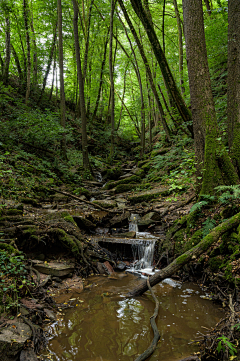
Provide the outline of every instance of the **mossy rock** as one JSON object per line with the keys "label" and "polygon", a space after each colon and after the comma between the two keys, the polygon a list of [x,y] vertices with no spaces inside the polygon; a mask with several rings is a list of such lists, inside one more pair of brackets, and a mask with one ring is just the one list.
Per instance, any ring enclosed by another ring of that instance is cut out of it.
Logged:
{"label": "mossy rock", "polygon": [[7,251],[10,255],[13,254],[19,254],[19,251],[11,245],[6,243],[0,243],[0,251]]}
{"label": "mossy rock", "polygon": [[151,152],[151,157],[154,157],[158,155],[162,155],[168,153],[166,152],[170,151],[171,148],[169,147],[162,147],[162,148],[154,150]]}
{"label": "mossy rock", "polygon": [[117,205],[116,201],[108,200],[110,201],[106,200],[95,200],[91,203],[96,204],[102,207],[107,209],[108,208],[113,208],[117,206]]}
{"label": "mossy rock", "polygon": [[111,189],[116,187],[121,184],[137,183],[141,183],[141,178],[139,176],[135,175],[131,176],[127,178],[125,178],[115,182],[108,182],[104,187],[104,189]]}
{"label": "mossy rock", "polygon": [[76,196],[82,195],[87,196],[85,197],[89,199],[91,197],[91,193],[86,189],[83,187],[79,187],[81,188],[76,188],[73,192],[73,194],[78,195]]}
{"label": "mossy rock", "polygon": [[104,171],[106,179],[116,180],[121,176],[122,172],[120,165],[115,167],[107,169],[105,172]]}
{"label": "mossy rock", "polygon": [[147,164],[151,161],[148,159],[146,160],[142,160],[138,162],[138,167],[141,168],[146,164]]}
{"label": "mossy rock", "polygon": [[35,207],[40,207],[40,206],[39,202],[35,199],[26,197],[22,197],[19,199],[22,203],[27,204],[29,204]]}
{"label": "mossy rock", "polygon": [[153,163],[149,162],[145,164],[144,164],[141,169],[146,173],[151,169],[152,165],[152,164]]}
{"label": "mossy rock", "polygon": [[23,207],[21,208],[14,208],[4,209],[2,214],[9,215],[7,216],[23,215]]}
{"label": "mossy rock", "polygon": [[138,184],[120,184],[115,188],[114,193],[117,194],[126,192],[136,189],[138,186]]}
{"label": "mossy rock", "polygon": [[167,188],[159,188],[151,190],[150,190],[143,192],[137,193],[139,194],[132,195],[128,197],[128,200],[133,203],[140,203],[145,201],[149,201],[160,196],[164,196],[168,194],[168,192],[169,192]]}
{"label": "mossy rock", "polygon": [[134,175],[138,176],[142,178],[143,177],[145,173],[143,169],[140,168],[138,169],[134,172]]}

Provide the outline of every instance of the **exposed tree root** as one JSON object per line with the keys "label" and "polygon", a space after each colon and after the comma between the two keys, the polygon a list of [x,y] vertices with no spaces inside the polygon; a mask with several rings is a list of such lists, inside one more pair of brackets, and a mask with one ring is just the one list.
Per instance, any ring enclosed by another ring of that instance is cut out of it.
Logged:
{"label": "exposed tree root", "polygon": [[152,296],[154,300],[156,305],[155,308],[153,315],[150,318],[151,327],[152,327],[154,333],[154,337],[152,342],[151,344],[146,351],[136,358],[135,361],[143,361],[147,359],[155,350],[157,346],[157,344],[160,338],[160,336],[155,320],[158,315],[159,307],[159,302],[152,289],[149,282],[149,277],[147,280],[147,284]]}
{"label": "exposed tree root", "polygon": [[[188,251],[183,254],[177,258],[165,268],[158,272],[154,275],[150,277],[150,285],[153,286],[168,277],[169,277],[179,270],[186,264],[190,262],[191,260],[195,259],[208,249],[213,243],[217,241],[222,234],[237,226],[240,222],[240,213],[238,213],[216,227],[199,243]],[[128,297],[133,297],[141,295],[148,290],[147,281],[144,281],[127,294]]]}

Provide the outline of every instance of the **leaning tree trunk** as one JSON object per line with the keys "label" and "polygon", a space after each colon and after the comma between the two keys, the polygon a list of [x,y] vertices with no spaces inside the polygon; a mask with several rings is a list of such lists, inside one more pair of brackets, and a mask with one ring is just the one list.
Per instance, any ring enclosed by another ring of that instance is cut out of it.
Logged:
{"label": "leaning tree trunk", "polygon": [[214,193],[214,188],[219,185],[224,184],[237,184],[238,178],[230,159],[224,147],[219,139],[219,133],[212,91],[209,71],[207,57],[204,28],[202,0],[183,0],[183,9],[186,46],[187,58],[190,92],[192,111],[194,135],[195,151],[197,162],[197,173],[199,177],[203,176],[201,190],[201,194],[210,194]]}
{"label": "leaning tree trunk", "polygon": [[239,175],[240,177],[240,0],[228,0],[228,17],[229,21],[228,30],[228,62],[227,99],[228,121],[228,137],[229,147],[232,154],[232,158],[235,166],[236,166]]}
{"label": "leaning tree trunk", "polygon": [[167,136],[168,141],[172,140],[171,139],[171,132],[166,122],[164,113],[163,108],[158,95],[157,90],[155,85],[150,67],[142,45],[140,41],[133,25],[130,18],[129,17],[123,2],[122,0],[118,0],[119,4],[130,29],[135,40],[142,58],[146,71],[152,91],[154,95],[156,102],[158,108],[159,114],[163,128]]}
{"label": "leaning tree trunk", "polygon": [[[65,128],[66,118],[66,111],[65,98],[64,81],[64,77],[63,56],[63,48],[62,27],[62,5],[61,0],[57,0],[58,12],[58,40],[59,60],[60,81],[60,100],[61,120],[61,125],[64,129]],[[64,133],[62,136],[61,143],[61,147],[62,153],[64,158],[66,158],[66,137]]]}
{"label": "leaning tree trunk", "polygon": [[87,133],[86,125],[87,121],[86,116],[86,109],[85,104],[84,87],[83,78],[81,65],[80,50],[79,44],[78,27],[78,5],[76,0],[72,0],[74,13],[73,24],[74,30],[75,50],[76,56],[77,70],[79,86],[79,90],[80,110],[81,114],[82,130],[82,144],[83,160],[83,164],[84,170],[89,170],[91,171],[88,154]]}
{"label": "leaning tree trunk", "polygon": [[141,0],[131,0],[132,7],[142,23],[145,29],[147,34],[153,50],[161,70],[167,89],[171,95],[182,118],[185,123],[187,123],[188,130],[192,133],[190,124],[192,119],[191,113],[187,107],[185,102],[178,88],[174,79],[166,58],[160,44],[155,31],[142,5]]}
{"label": "leaning tree trunk", "polygon": [[[177,258],[170,264],[166,267],[149,278],[151,287],[157,284],[166,278],[168,278],[179,270],[186,264],[199,257],[202,253],[207,251],[211,245],[217,241],[220,237],[224,233],[233,228],[238,226],[240,223],[240,212],[226,221],[222,223],[216,227],[197,245]],[[126,295],[129,297],[133,297],[141,295],[148,290],[147,281],[145,280],[137,286],[131,291]],[[191,1],[187,0],[185,1]]]}

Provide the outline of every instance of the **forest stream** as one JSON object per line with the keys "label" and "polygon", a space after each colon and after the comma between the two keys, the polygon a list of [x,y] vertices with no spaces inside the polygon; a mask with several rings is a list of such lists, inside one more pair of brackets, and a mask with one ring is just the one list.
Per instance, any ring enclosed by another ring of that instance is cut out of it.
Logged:
{"label": "forest stream", "polygon": [[[154,303],[149,291],[143,296],[136,298],[125,298],[124,294],[133,288],[142,279],[130,274],[119,272],[108,276],[91,276],[88,280],[88,285],[82,293],[69,296],[65,294],[54,299],[58,302],[70,302],[71,307],[58,314],[58,320],[46,328],[50,336],[48,350],[44,352],[42,356],[47,355],[52,361],[78,361],[82,360],[107,361],[128,361],[135,360],[137,356],[145,351],[152,341],[153,335],[149,320],[154,311]],[[223,311],[217,305],[210,301],[207,294],[197,285],[193,283],[183,283],[171,279],[167,279],[152,288],[160,303],[159,314],[157,320],[157,324],[161,337],[160,341],[156,350],[149,360],[177,361],[199,350],[195,341],[206,333],[208,329],[215,326],[223,315]]]}

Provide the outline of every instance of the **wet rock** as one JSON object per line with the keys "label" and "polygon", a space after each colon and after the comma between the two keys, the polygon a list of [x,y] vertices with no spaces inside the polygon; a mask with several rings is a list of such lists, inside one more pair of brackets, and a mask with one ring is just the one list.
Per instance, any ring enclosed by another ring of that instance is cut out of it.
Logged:
{"label": "wet rock", "polygon": [[31,348],[27,348],[29,349],[23,350],[21,352],[20,357],[20,361],[38,361],[38,359],[33,349]]}
{"label": "wet rock", "polygon": [[130,216],[130,211],[129,213],[128,211],[123,214],[114,216],[111,220],[110,218],[110,223],[112,227],[123,227],[127,225],[128,225],[128,219]]}
{"label": "wet rock", "polygon": [[35,268],[40,272],[44,274],[46,274],[59,277],[66,276],[73,272],[75,267],[74,264],[68,264],[57,262],[53,262],[45,263],[37,260],[33,260],[34,268]]}
{"label": "wet rock", "polygon": [[128,232],[116,234],[117,237],[121,237],[132,238],[136,238],[136,232],[132,231],[130,231]]}
{"label": "wet rock", "polygon": [[52,280],[59,283],[62,283],[62,279],[58,277],[52,277]]}
{"label": "wet rock", "polygon": [[79,216],[73,216],[73,220],[75,221],[77,225],[80,229],[84,229],[88,230],[91,229],[95,229],[96,225],[89,220],[83,217]]}
{"label": "wet rock", "polygon": [[56,316],[54,312],[46,308],[44,308],[44,313],[45,311],[46,315],[50,320],[55,321],[56,320]]}
{"label": "wet rock", "polygon": [[16,322],[3,329],[2,327],[0,334],[0,349],[1,361],[17,361],[19,358],[20,351],[21,351],[26,341],[30,339],[32,335],[32,333],[30,327],[24,323],[18,322]]}
{"label": "wet rock", "polygon": [[108,261],[105,261],[103,264],[105,269],[109,275],[113,273],[114,272],[113,268]]}
{"label": "wet rock", "polygon": [[128,267],[126,265],[124,262],[120,261],[120,263],[119,261],[116,267],[116,269],[123,271],[124,270]]}
{"label": "wet rock", "polygon": [[99,274],[105,274],[106,272],[106,270],[103,264],[99,262],[97,264],[97,269],[99,272]]}
{"label": "wet rock", "polygon": [[141,227],[145,227],[150,225],[156,222],[159,222],[161,219],[160,215],[156,212],[151,212],[142,217],[140,221],[138,221],[138,226]]}
{"label": "wet rock", "polygon": [[112,208],[116,207],[117,204],[116,201],[110,200],[96,200],[91,203],[93,203],[98,205],[104,208]]}

